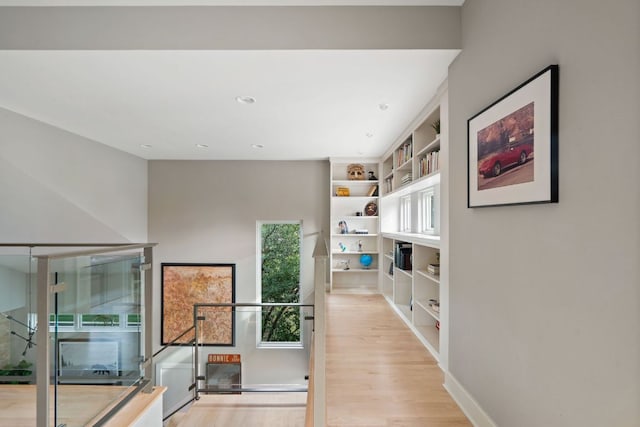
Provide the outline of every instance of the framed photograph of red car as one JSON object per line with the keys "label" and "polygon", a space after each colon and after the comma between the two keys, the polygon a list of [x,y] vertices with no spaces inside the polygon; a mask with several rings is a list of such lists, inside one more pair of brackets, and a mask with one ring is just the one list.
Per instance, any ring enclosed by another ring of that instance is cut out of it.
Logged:
{"label": "framed photograph of red car", "polygon": [[538,73],[504,96],[468,120],[468,208],[558,202],[558,65],[551,65]]}

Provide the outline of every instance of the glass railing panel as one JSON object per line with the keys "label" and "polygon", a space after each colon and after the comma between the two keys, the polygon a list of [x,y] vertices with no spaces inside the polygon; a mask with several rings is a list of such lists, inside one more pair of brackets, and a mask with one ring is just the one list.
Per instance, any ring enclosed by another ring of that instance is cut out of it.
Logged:
{"label": "glass railing panel", "polygon": [[36,295],[35,278],[35,264],[29,254],[29,248],[2,248],[0,255],[0,385],[22,385],[35,384],[36,341],[35,336],[36,329],[35,308]]}
{"label": "glass railing panel", "polygon": [[70,427],[90,425],[100,419],[112,407],[135,389],[144,376],[142,368],[143,354],[143,273],[139,267],[143,260],[141,253],[82,256],[50,260],[51,281],[58,291],[51,295],[51,307],[48,322],[49,332],[52,339],[50,360],[55,389],[53,398],[55,409],[55,424]]}

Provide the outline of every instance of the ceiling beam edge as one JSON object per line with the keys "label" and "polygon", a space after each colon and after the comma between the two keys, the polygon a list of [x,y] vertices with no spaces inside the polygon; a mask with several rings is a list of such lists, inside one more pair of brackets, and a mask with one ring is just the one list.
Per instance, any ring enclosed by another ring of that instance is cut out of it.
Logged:
{"label": "ceiling beam edge", "polygon": [[346,49],[461,49],[461,8],[457,6],[258,6],[195,6],[191,7],[0,7],[0,49],[7,50],[249,50]]}

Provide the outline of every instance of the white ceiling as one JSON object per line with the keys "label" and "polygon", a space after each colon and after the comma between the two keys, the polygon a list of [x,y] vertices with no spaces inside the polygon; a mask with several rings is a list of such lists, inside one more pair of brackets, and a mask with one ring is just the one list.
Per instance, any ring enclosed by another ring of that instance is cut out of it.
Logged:
{"label": "white ceiling", "polygon": [[[379,156],[394,142],[422,109],[445,78],[449,64],[458,52],[454,50],[316,50],[288,51],[0,51],[0,107],[16,112],[146,159],[266,159],[291,160],[351,156]],[[252,96],[258,101],[251,105],[240,104],[234,99],[238,96]],[[252,148],[251,144],[263,144],[263,149]],[[383,103],[389,106],[384,112],[378,106]],[[141,148],[143,144],[152,145],[149,149]],[[197,149],[196,144],[208,145]]]}
{"label": "white ceiling", "polygon": [[[0,50],[0,107],[13,111],[146,159],[262,159],[281,160],[324,159],[331,157],[379,156],[396,141],[421,111],[446,77],[448,66],[457,54],[457,50],[416,50],[409,50],[81,50]],[[464,0],[62,0],[0,0],[0,6],[131,5],[265,5],[314,5],[461,5]],[[254,96],[256,103],[246,106],[235,101],[238,96]],[[378,107],[382,104],[389,106],[384,110]],[[265,148],[252,148],[257,143]]]}

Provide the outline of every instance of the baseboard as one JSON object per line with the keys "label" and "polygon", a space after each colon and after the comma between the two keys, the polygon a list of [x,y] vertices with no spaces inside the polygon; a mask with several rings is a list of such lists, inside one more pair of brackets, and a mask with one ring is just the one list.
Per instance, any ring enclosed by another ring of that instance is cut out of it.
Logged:
{"label": "baseboard", "polygon": [[467,417],[475,427],[497,427],[497,426],[476,401],[458,381],[452,376],[450,372],[445,372],[445,382],[444,387],[449,393]]}

